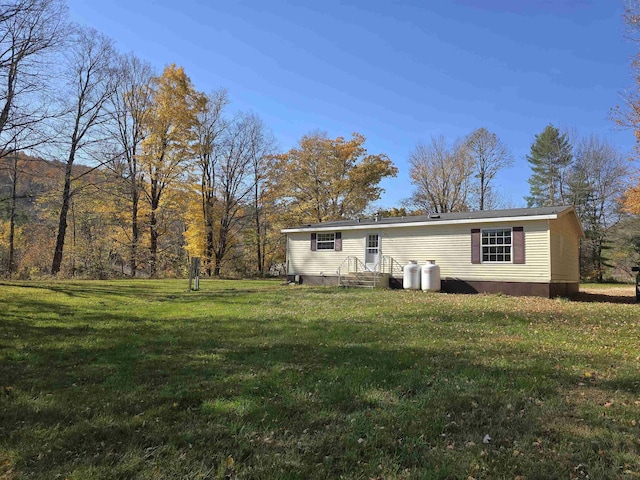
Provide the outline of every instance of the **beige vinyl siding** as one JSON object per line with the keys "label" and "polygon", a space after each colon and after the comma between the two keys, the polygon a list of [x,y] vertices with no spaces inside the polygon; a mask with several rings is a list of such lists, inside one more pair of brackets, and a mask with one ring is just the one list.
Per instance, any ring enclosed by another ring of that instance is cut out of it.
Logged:
{"label": "beige vinyl siding", "polygon": [[[348,256],[355,256],[364,262],[366,234],[375,233],[380,234],[382,255],[392,257],[403,266],[410,260],[417,260],[421,265],[427,260],[435,260],[440,267],[442,279],[448,279],[543,282],[550,282],[549,247],[548,223],[545,219],[531,222],[489,222],[480,224],[412,226],[365,230],[342,230],[343,248],[342,252],[330,251],[310,251],[310,232],[302,233],[289,233],[288,256],[288,275],[320,275],[333,276],[344,259]],[[471,264],[471,228],[509,228],[514,226],[523,226],[525,234],[525,265],[519,265],[508,263],[493,263]]]}
{"label": "beige vinyl siding", "polygon": [[300,233],[288,233],[287,257],[288,261],[287,270],[287,275],[335,276],[336,272],[340,265],[347,256],[356,256],[362,260],[364,257],[364,234],[360,231],[348,231],[342,231],[342,251],[326,250],[321,250],[311,251],[310,232]]}
{"label": "beige vinyl siding", "polygon": [[[511,223],[486,223],[474,225],[453,225],[421,227],[406,227],[384,231],[382,242],[383,254],[392,256],[395,260],[404,265],[410,260],[417,260],[420,265],[427,260],[435,260],[440,267],[442,279],[460,279],[472,281],[511,281],[548,282],[550,277],[548,232],[546,220],[525,223],[521,222]],[[525,264],[519,265],[511,263],[491,263],[471,264],[471,228],[509,228],[514,226],[523,226],[525,234]]]}
{"label": "beige vinyl siding", "polygon": [[550,222],[551,266],[552,264],[551,277],[551,282],[579,282],[579,240],[577,232],[577,228],[570,216],[566,215]]}

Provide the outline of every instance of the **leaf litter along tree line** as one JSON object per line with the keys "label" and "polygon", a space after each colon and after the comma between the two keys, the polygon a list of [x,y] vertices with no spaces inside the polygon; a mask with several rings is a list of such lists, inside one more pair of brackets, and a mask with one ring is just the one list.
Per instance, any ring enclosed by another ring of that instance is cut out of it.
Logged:
{"label": "leaf litter along tree line", "polygon": [[[3,54],[0,58],[0,126],[1,274],[26,278],[47,274],[101,278],[117,276],[173,276],[186,274],[187,256],[201,256],[207,275],[266,275],[284,260],[283,226],[350,218],[368,213],[381,194],[380,180],[397,175],[397,169],[385,154],[369,154],[362,134],[332,139],[317,131],[302,137],[296,147],[278,154],[275,138],[256,113],[230,113],[226,89],[205,93],[196,90],[183,68],[172,64],[157,74],[150,64],[133,55],[116,52],[112,40],[93,29],[69,23],[63,0],[14,0],[2,6],[0,25]],[[640,256],[640,234],[635,215],[640,214],[638,187],[626,189],[630,175],[623,157],[606,139],[593,136],[569,141],[568,135],[549,124],[535,139],[527,159],[531,168],[529,206],[575,204],[587,236],[581,248],[583,277],[601,280],[614,273],[627,271]],[[410,175],[414,191],[402,206],[382,211],[383,215],[494,209],[505,206],[495,179],[499,171],[513,165],[513,155],[495,134],[482,127],[450,145],[445,137],[432,137],[428,143],[418,143],[409,155]],[[632,114],[633,109],[619,109],[619,119]]]}

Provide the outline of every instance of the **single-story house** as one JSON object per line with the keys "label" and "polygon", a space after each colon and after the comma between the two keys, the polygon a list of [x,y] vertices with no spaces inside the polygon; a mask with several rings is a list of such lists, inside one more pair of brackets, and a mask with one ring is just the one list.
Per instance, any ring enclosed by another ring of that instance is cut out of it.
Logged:
{"label": "single-story house", "polygon": [[433,260],[440,266],[442,290],[446,292],[473,292],[504,293],[513,295],[568,296],[578,293],[579,279],[579,242],[584,234],[574,208],[570,206],[497,210],[382,218],[377,216],[372,218],[309,224],[281,230],[287,235],[286,254],[287,277],[291,281],[313,285],[335,285],[351,270],[367,270],[385,275],[390,287],[402,287],[403,266],[414,259],[421,265],[427,260]]}

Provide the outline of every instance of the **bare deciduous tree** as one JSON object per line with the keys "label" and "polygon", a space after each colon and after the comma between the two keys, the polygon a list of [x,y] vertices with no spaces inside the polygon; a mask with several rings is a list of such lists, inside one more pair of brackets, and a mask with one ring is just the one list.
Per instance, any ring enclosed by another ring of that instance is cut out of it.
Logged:
{"label": "bare deciduous tree", "polygon": [[640,31],[640,0],[626,0],[625,5],[625,10],[623,16],[623,18],[627,26],[627,35],[632,39],[636,41],[640,41],[640,39],[638,35]]}
{"label": "bare deciduous tree", "polygon": [[586,237],[582,243],[583,257],[582,268],[584,276],[602,281],[605,267],[604,251],[610,228],[617,218],[619,208],[618,201],[625,189],[628,169],[625,159],[607,140],[593,135],[581,139],[574,148],[573,162],[570,168],[568,185],[571,196],[570,201],[575,207],[584,229]]}
{"label": "bare deciduous tree", "polygon": [[495,191],[492,184],[496,176],[499,171],[512,165],[513,163],[513,157],[506,145],[501,142],[496,134],[490,132],[484,128],[479,128],[471,133],[465,140],[465,145],[467,152],[474,164],[476,183],[475,181],[474,190],[478,198],[478,209],[483,210],[492,208],[492,204],[495,200]]}
{"label": "bare deciduous tree", "polygon": [[65,164],[64,183],[57,235],[51,272],[54,275],[60,272],[62,262],[70,201],[73,193],[71,187],[74,162],[79,153],[105,138],[106,132],[101,129],[110,118],[105,109],[106,104],[115,91],[115,72],[114,63],[115,53],[111,40],[93,29],[77,28],[67,57],[68,65],[66,76],[70,102],[64,121],[71,128],[66,141],[67,159]]}
{"label": "bare deciduous tree", "polygon": [[62,0],[14,0],[0,4],[0,157],[12,154],[14,146],[23,149],[32,148],[45,141],[46,137],[40,134],[39,123],[53,115],[46,93],[50,86],[53,54],[57,52],[67,39],[66,8]]}
{"label": "bare deciduous tree", "polygon": [[11,0],[0,5],[0,159],[8,158],[7,167],[11,181],[11,197],[8,272],[10,277],[14,269],[16,208],[18,173],[18,148],[23,150],[33,148],[45,141],[43,122],[52,115],[46,93],[49,89],[50,69],[50,60],[65,40],[66,7],[60,0]]}
{"label": "bare deciduous tree", "polygon": [[463,143],[457,142],[452,148],[448,147],[444,136],[431,137],[431,142],[427,144],[419,143],[410,154],[409,158],[411,179],[416,189],[409,201],[414,206],[426,212],[440,213],[464,211],[469,210],[469,197],[471,178],[473,174],[473,163]]}
{"label": "bare deciduous tree", "polygon": [[[640,52],[637,52],[631,63],[633,70],[633,75],[634,85],[620,94],[621,103],[613,107],[611,114],[612,118],[619,127],[632,129],[636,139],[635,150],[636,154],[640,154],[640,96],[639,92],[640,88]],[[625,12],[623,16],[627,27],[627,36],[636,42],[640,42],[640,0],[626,0],[625,5]]]}
{"label": "bare deciduous tree", "polygon": [[273,171],[272,167],[275,140],[264,124],[262,120],[254,115],[249,125],[250,147],[250,166],[253,188],[251,203],[252,205],[253,222],[255,229],[255,250],[258,274],[264,276],[266,267],[265,262],[266,258],[268,218],[268,200],[267,196],[269,173]]}
{"label": "bare deciduous tree", "polygon": [[10,279],[14,271],[15,263],[15,237],[16,217],[17,201],[18,197],[17,190],[19,172],[18,165],[18,152],[14,151],[13,157],[11,161],[11,169],[9,174],[9,178],[11,183],[11,192],[9,218],[10,223],[9,234],[9,246],[7,272]]}
{"label": "bare deciduous tree", "polygon": [[204,267],[208,275],[211,276],[214,262],[215,206],[217,195],[216,187],[217,183],[217,162],[223,134],[229,123],[223,118],[223,111],[228,103],[228,98],[225,90],[220,90],[206,96],[205,101],[198,113],[196,128],[196,162],[200,175],[200,192],[206,239],[204,250]]}
{"label": "bare deciduous tree", "polygon": [[252,137],[251,132],[257,117],[246,115],[240,115],[228,128],[220,148],[217,152],[218,157],[217,161],[218,165],[216,179],[220,205],[220,211],[216,237],[214,241],[214,256],[215,262],[213,274],[217,276],[220,275],[221,263],[232,245],[231,237],[236,226],[241,219],[241,213],[247,199],[253,190],[250,176],[252,145]]}
{"label": "bare deciduous tree", "polygon": [[135,277],[138,265],[138,248],[140,235],[139,214],[140,188],[143,174],[139,159],[141,144],[145,136],[145,118],[148,114],[151,104],[151,80],[153,76],[153,70],[149,63],[141,60],[133,54],[123,56],[119,58],[118,81],[115,93],[111,98],[111,111],[113,122],[115,140],[121,149],[130,200],[130,214],[129,261],[131,276]]}

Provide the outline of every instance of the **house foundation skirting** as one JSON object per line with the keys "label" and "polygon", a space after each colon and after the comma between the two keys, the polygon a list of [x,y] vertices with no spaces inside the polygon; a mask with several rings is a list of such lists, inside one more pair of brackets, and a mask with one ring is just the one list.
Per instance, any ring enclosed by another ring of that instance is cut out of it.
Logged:
{"label": "house foundation skirting", "polygon": [[294,282],[306,285],[317,286],[334,286],[338,285],[338,276],[310,275],[287,275],[287,282]]}
{"label": "house foundation skirting", "polygon": [[[493,281],[476,281],[457,279],[441,279],[441,291],[448,293],[462,293],[466,294],[483,293],[500,293],[513,296],[538,296],[547,298],[560,297],[571,297],[575,295],[579,292],[579,282],[551,283],[519,282]],[[390,278],[390,288],[403,288],[403,283],[402,278]]]}
{"label": "house foundation skirting", "polygon": [[[579,282],[552,283],[516,282],[486,281],[470,281],[459,279],[441,279],[442,291],[448,293],[500,293],[515,296],[537,296],[549,298],[558,297],[570,297],[576,295],[579,290]],[[324,285],[329,286],[338,284],[338,276],[300,275],[288,275],[287,280],[291,282],[296,281],[301,284],[319,286]],[[399,289],[403,288],[403,278],[391,277],[389,281],[389,287]]]}
{"label": "house foundation skirting", "polygon": [[549,298],[558,297],[570,297],[576,295],[579,290],[579,282],[551,283],[517,282],[483,281],[469,281],[458,279],[442,279],[442,291],[450,293],[501,293],[514,296],[537,296]]}

